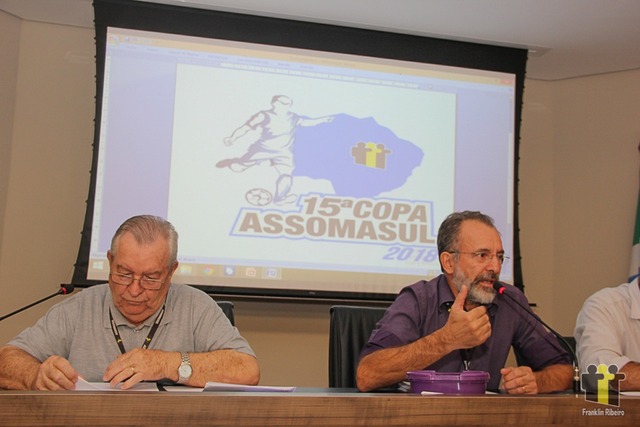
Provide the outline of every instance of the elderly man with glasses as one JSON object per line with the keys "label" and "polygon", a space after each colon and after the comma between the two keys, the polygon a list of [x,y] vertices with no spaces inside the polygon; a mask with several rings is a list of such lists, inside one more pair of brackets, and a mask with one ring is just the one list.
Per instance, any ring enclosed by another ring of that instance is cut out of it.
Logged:
{"label": "elderly man with glasses", "polygon": [[9,389],[58,390],[74,389],[79,378],[92,382],[107,382],[126,390],[141,382],[165,380],[201,388],[209,381],[236,383],[253,385],[259,382],[259,367],[253,350],[213,300],[203,292],[185,285],[171,285],[171,279],[178,266],[177,255],[178,234],[169,222],[159,217],[144,215],[127,219],[116,232],[107,255],[110,271],[108,284],[93,286],[52,307],[34,326],[26,329],[0,350],[0,388]]}
{"label": "elderly man with glasses", "polygon": [[[535,394],[571,389],[573,372],[571,358],[556,338],[550,333],[529,313],[524,312],[529,303],[521,292],[509,285],[510,295],[519,300],[519,304],[507,299],[497,298],[494,286],[498,281],[502,265],[506,258],[499,233],[496,229],[492,218],[479,212],[465,211],[449,215],[441,225],[438,234],[438,251],[442,274],[429,281],[421,281],[403,289],[377,325],[361,353],[357,374],[357,385],[360,390],[367,391],[401,384],[408,371],[427,369],[444,372],[456,372],[464,370],[486,371],[491,376],[487,388],[496,391],[500,389],[512,394]],[[505,367],[508,355],[512,346],[526,362],[526,366]]]}

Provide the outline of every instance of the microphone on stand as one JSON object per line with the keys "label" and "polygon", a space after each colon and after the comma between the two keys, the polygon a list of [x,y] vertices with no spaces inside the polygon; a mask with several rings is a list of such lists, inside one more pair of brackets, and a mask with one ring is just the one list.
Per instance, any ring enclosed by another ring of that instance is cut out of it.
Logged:
{"label": "microphone on stand", "polygon": [[562,335],[557,332],[541,319],[538,315],[531,311],[512,296],[506,292],[506,286],[497,281],[493,283],[493,287],[499,294],[507,297],[514,302],[526,312],[543,325],[554,335],[558,338],[558,339],[568,351],[572,360],[574,373],[573,380],[573,392],[576,394],[581,393],[580,382],[580,374],[577,357],[573,348]]}
{"label": "microphone on stand", "polygon": [[0,320],[1,321],[23,311],[42,302],[43,302],[58,295],[64,295],[72,293],[74,290],[74,285],[70,284],[60,284],[60,288],[57,292],[39,300],[19,309],[1,317]]}

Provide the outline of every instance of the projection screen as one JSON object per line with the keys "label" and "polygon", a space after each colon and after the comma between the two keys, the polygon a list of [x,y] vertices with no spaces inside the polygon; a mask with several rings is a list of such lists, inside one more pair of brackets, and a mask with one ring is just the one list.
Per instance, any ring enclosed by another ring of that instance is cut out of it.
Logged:
{"label": "projection screen", "polygon": [[[106,254],[115,228],[129,216],[148,213],[162,216],[174,224],[179,234],[179,267],[173,280],[222,294],[326,298],[389,299],[405,285],[440,274],[436,245],[437,229],[442,220],[454,210],[479,210],[494,217],[510,262],[504,264],[501,279],[513,283],[518,274],[516,192],[518,123],[525,58],[520,50],[490,47],[489,52],[507,52],[518,63],[497,70],[430,62],[422,57],[440,41],[418,37],[231,14],[111,0],[96,1],[98,98],[91,189],[74,282],[90,284],[106,281],[109,269]],[[215,31],[164,29],[162,15],[179,17],[182,9],[209,23]],[[340,41],[355,34],[363,40],[362,53]],[[123,7],[129,12],[125,20],[111,18],[126,14],[111,12]],[[225,34],[223,30],[232,23],[238,34]],[[318,34],[328,39],[322,47],[316,46]],[[304,33],[309,47],[297,36]],[[157,15],[147,13],[155,6]]]}

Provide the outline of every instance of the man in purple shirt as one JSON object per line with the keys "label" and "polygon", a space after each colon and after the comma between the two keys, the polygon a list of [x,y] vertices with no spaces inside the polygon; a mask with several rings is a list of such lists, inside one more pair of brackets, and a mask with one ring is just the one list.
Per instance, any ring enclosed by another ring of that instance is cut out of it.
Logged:
{"label": "man in purple shirt", "polygon": [[[465,369],[485,371],[491,374],[487,389],[494,390],[501,388],[508,393],[517,394],[547,393],[571,388],[572,374],[571,359],[557,339],[521,307],[509,299],[497,297],[493,285],[498,279],[505,256],[500,236],[491,218],[479,212],[465,211],[449,215],[442,224],[438,233],[438,253],[443,274],[427,282],[421,281],[402,290],[376,327],[361,354],[357,374],[357,386],[363,392],[393,385],[405,380],[407,371],[429,369],[445,372],[456,372]],[[511,345],[526,362],[526,366],[504,367]],[[509,293],[527,308],[529,303],[520,291],[508,284]]]}

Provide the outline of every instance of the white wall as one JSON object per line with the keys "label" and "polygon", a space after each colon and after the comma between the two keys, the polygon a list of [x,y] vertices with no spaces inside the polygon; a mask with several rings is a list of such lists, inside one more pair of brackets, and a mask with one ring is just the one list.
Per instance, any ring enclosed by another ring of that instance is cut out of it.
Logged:
{"label": "white wall", "polygon": [[539,305],[538,313],[565,335],[572,335],[576,315],[586,297],[602,287],[613,286],[627,281],[639,183],[640,156],[638,152],[640,131],[640,70],[549,82],[526,81],[521,150],[520,205],[523,269],[527,296]]}
{"label": "white wall", "polygon": [[[15,73],[7,75],[13,82],[16,95],[9,109],[13,117],[11,138],[2,141],[2,150],[8,154],[7,169],[9,175],[0,206],[4,206],[4,217],[0,229],[0,293],[4,296],[0,300],[0,312],[5,313],[55,292],[60,284],[69,280],[78,249],[88,189],[93,131],[95,81],[93,30],[22,21],[9,39],[14,42],[0,51],[3,64],[6,58],[5,53],[19,47],[19,54],[10,56]],[[3,342],[43,313],[46,304],[2,322],[1,333]],[[8,14],[0,13],[0,20],[11,20]],[[0,103],[5,109],[10,101],[3,99]]]}
{"label": "white wall", "polygon": [[[0,13],[0,54],[2,59],[0,63],[0,178],[0,242],[3,241],[4,222],[9,181],[11,158],[11,148],[17,83],[19,46],[18,42],[20,33],[20,20],[4,13]],[[0,261],[2,254],[2,245],[0,245]]]}
{"label": "white wall", "polygon": [[[528,297],[538,304],[538,313],[563,333],[571,334],[578,309],[585,297],[601,287],[619,284],[627,275],[638,185],[639,160],[637,146],[640,136],[640,69],[634,71],[553,82],[526,80],[520,163],[520,212],[524,278]],[[0,268],[0,316],[56,291],[59,284],[70,281],[79,243],[88,189],[95,99],[94,33],[89,29],[19,21],[0,11],[0,73]],[[329,304],[236,301],[236,323],[257,352],[262,366],[262,384],[310,386],[327,386]],[[4,343],[43,314],[49,302],[4,321],[0,330],[0,343]]]}

